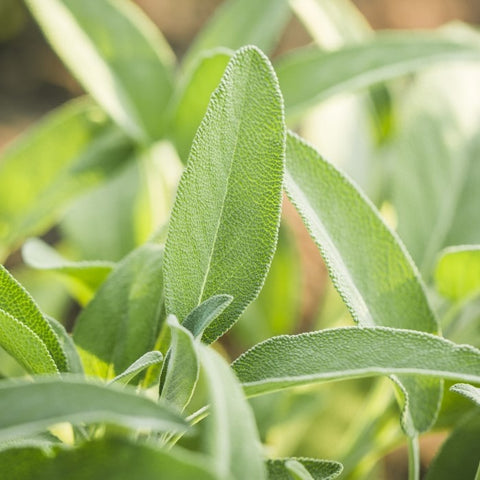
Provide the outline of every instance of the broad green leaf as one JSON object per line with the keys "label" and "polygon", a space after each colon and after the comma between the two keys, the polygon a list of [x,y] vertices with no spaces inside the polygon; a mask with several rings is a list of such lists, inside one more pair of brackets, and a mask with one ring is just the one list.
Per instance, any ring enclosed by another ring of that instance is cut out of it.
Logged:
{"label": "broad green leaf", "polygon": [[165,373],[161,372],[164,379],[161,392],[161,398],[181,411],[187,406],[193,394],[199,375],[199,365],[196,348],[193,336],[190,331],[179,324],[175,316],[171,315],[167,318],[167,323],[170,328],[171,334],[171,343],[169,353],[164,365]]}
{"label": "broad green leaf", "polygon": [[260,441],[257,430],[254,416],[238,382],[225,360],[211,348],[199,344],[199,350],[202,372],[206,380],[209,402],[209,414],[202,424],[203,428],[201,446],[203,452],[210,456],[216,472],[219,478],[242,480],[247,478],[260,480],[266,478]]}
{"label": "broad green leaf", "polygon": [[77,448],[59,448],[47,453],[35,448],[13,448],[6,451],[0,452],[0,471],[8,472],[9,478],[16,480],[62,480],[67,478],[71,480],[130,480],[134,479],[151,480],[165,479],[186,480],[217,480],[215,476],[200,458],[178,448],[174,448],[170,450],[161,450],[145,444],[135,443],[123,438],[105,438],[85,443]]}
{"label": "broad green leaf", "polygon": [[426,480],[468,480],[477,479],[480,457],[479,447],[480,443],[480,416],[477,410],[457,426],[444,443],[428,469]]}
{"label": "broad green leaf", "polygon": [[195,338],[201,337],[205,329],[230,305],[233,300],[233,296],[220,294],[218,295],[214,295],[203,302],[191,311],[184,320],[182,325],[192,333]]}
{"label": "broad green leaf", "polygon": [[181,159],[186,162],[194,136],[206,111],[211,94],[217,86],[233,53],[226,49],[215,49],[203,53],[197,61],[190,74],[184,81],[177,94],[178,98],[175,103],[170,127],[172,136],[177,150]]}
{"label": "broad green leaf", "polygon": [[36,269],[54,272],[62,274],[80,283],[86,290],[89,296],[93,295],[111,272],[114,266],[114,262],[100,261],[82,261],[76,262],[68,260],[63,257],[54,249],[39,239],[33,238],[27,240],[24,244],[22,250],[22,256],[25,263],[29,266]]}
{"label": "broad green leaf", "polygon": [[296,335],[286,335],[272,338],[257,345],[239,357],[232,366],[248,395],[256,395],[295,386],[334,380],[373,376],[402,374],[451,379],[475,383],[480,381],[480,351],[468,345],[459,345],[437,336],[421,332],[383,327],[343,327]]}
{"label": "broad green leaf", "polygon": [[150,351],[141,356],[141,357],[130,365],[125,371],[118,375],[108,383],[114,383],[114,382],[127,384],[136,376],[143,371],[148,368],[155,365],[159,365],[163,360],[163,355],[158,351]]}
{"label": "broad green leaf", "polygon": [[269,268],[276,244],[280,217],[285,135],[282,101],[275,75],[267,58],[256,47],[246,47],[239,50],[231,60],[219,86],[212,96],[207,112],[195,137],[188,163],[179,185],[168,234],[165,255],[165,283],[167,312],[176,315],[181,322],[198,305],[213,295],[228,294],[234,297],[233,303],[205,330],[204,340],[211,343],[231,327],[248,304],[257,296]]}
{"label": "broad green leaf", "polygon": [[13,382],[7,381],[0,382],[0,441],[23,437],[40,432],[57,423],[65,422],[78,423],[91,423],[106,422],[125,426],[130,428],[161,431],[185,432],[188,427],[187,423],[169,407],[135,394],[133,389],[89,383],[84,380],[64,378],[65,379],[37,378],[35,383],[26,380]]}
{"label": "broad green leaf", "polygon": [[153,349],[157,338],[162,319],[163,297],[163,275],[162,270],[163,248],[153,244],[146,244],[133,252],[120,262],[78,318],[75,327],[73,337],[78,348],[87,374],[107,379],[111,379],[125,370],[143,354]]}
{"label": "broad green leaf", "polygon": [[342,465],[338,462],[305,458],[289,458],[285,459],[276,459],[267,461],[268,477],[269,480],[293,480],[297,479],[306,480],[330,480],[338,477],[342,471]]}
{"label": "broad green leaf", "polygon": [[313,105],[328,97],[342,92],[353,91],[373,85],[377,83],[423,69],[431,64],[452,60],[480,59],[480,47],[474,42],[462,42],[437,33],[415,32],[377,34],[370,40],[329,52],[310,47],[288,54],[275,65],[285,102],[287,116],[297,115]]}
{"label": "broad green leaf", "polygon": [[163,135],[165,127],[165,114],[172,88],[170,66],[173,56],[159,31],[133,2],[122,0],[84,0],[80,2],[73,0],[27,0],[27,4],[51,45],[83,86],[125,131],[129,135],[139,140],[157,139]]}
{"label": "broad green leaf", "polygon": [[435,269],[435,281],[438,292],[444,296],[454,301],[460,301],[465,299],[473,294],[480,292],[480,245],[471,246],[464,245],[447,248],[441,253]]}
{"label": "broad green leaf", "polygon": [[21,322],[0,308],[0,346],[20,363],[28,372],[36,374],[51,374],[58,373],[57,367],[45,344],[37,334],[25,324]]}
{"label": "broad green leaf", "polygon": [[256,46],[268,53],[272,50],[279,39],[283,29],[290,17],[288,0],[227,0],[216,12],[209,22],[202,30],[187,53],[184,64],[188,66],[195,62],[203,51],[221,46],[235,50],[245,45],[251,44]]}
{"label": "broad green leaf", "polygon": [[59,371],[67,371],[68,365],[65,354],[57,336],[47,320],[40,311],[33,299],[29,294],[13,277],[4,267],[0,265],[0,309],[11,316],[17,321],[22,323],[41,340],[55,363]]}
{"label": "broad green leaf", "polygon": [[[419,273],[400,240],[387,226],[369,200],[342,174],[334,167],[323,159],[315,150],[293,134],[287,136],[287,170],[285,186],[288,195],[302,217],[312,237],[322,253],[333,282],[354,319],[362,326],[379,325],[431,332],[437,332],[436,319],[429,305]],[[442,390],[441,382],[409,378],[402,385],[406,394],[413,393],[405,402],[403,427],[412,434],[411,423],[419,431],[427,430],[434,421],[439,407]]]}
{"label": "broad green leaf", "polygon": [[63,349],[67,359],[70,373],[79,374],[83,374],[84,372],[80,357],[76,347],[70,334],[68,333],[63,325],[55,319],[49,316],[45,316],[53,330],[57,336]]}
{"label": "broad green leaf", "polygon": [[475,403],[480,406],[480,388],[473,387],[472,385],[464,384],[455,384],[449,389],[452,391],[460,394],[469,399]]}
{"label": "broad green leaf", "polygon": [[69,200],[98,183],[120,166],[130,157],[132,149],[130,142],[115,128],[109,123],[104,113],[90,102],[83,99],[68,103],[51,113],[7,148],[0,159],[0,249],[14,247],[23,237],[41,232],[50,226]]}

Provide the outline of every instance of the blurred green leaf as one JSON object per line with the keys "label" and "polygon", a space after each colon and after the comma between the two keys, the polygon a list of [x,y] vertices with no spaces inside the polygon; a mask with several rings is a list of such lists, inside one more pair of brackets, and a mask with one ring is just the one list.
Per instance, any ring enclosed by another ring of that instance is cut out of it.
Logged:
{"label": "blurred green leaf", "polygon": [[353,91],[373,85],[377,83],[423,69],[432,64],[449,60],[480,59],[480,46],[474,42],[460,42],[437,33],[415,32],[377,34],[371,40],[348,46],[329,52],[309,47],[286,55],[276,63],[276,69],[285,101],[287,116],[297,115],[313,105],[330,96],[343,92]]}
{"label": "blurred green leaf", "polygon": [[160,450],[147,445],[132,442],[126,439],[118,438],[105,438],[85,443],[77,448],[57,448],[54,453],[50,452],[46,453],[39,449],[33,448],[12,448],[0,453],[0,471],[7,472],[12,480],[63,480],[67,478],[71,480],[130,480],[134,479],[149,480],[169,479],[182,480],[216,480],[215,476],[200,458],[180,449]]}
{"label": "blurred green leaf", "polygon": [[255,346],[233,362],[232,368],[242,383],[247,394],[252,396],[295,386],[334,380],[383,375],[405,374],[467,381],[475,383],[480,381],[480,350],[468,345],[459,345],[437,336],[421,332],[383,327],[345,327],[295,335],[286,335],[272,338]]}
{"label": "blurred green leaf", "polygon": [[235,50],[245,45],[251,44],[256,46],[268,53],[272,50],[279,39],[282,31],[290,17],[290,12],[288,0],[227,0],[216,12],[194,41],[187,54],[183,63],[188,66],[194,63],[199,58],[203,51],[218,47],[225,47]]}
{"label": "blurred green leaf", "polygon": [[199,364],[194,339],[190,331],[179,324],[175,316],[171,315],[166,319],[171,332],[171,341],[169,353],[164,364],[165,373],[161,372],[165,377],[162,387],[161,396],[167,403],[176,407],[181,411],[187,406],[193,394],[199,375]]}
{"label": "blurred green leaf", "polygon": [[151,351],[146,353],[134,362],[123,372],[112,379],[110,383],[115,382],[125,384],[129,383],[133,378],[146,369],[152,366],[161,364],[163,361],[163,355],[158,351]]}
{"label": "blurred green leaf", "polygon": [[132,389],[90,383],[84,380],[67,378],[55,379],[38,377],[33,384],[30,380],[4,381],[0,382],[0,441],[23,437],[40,432],[55,424],[62,422],[83,423],[94,423],[103,422],[121,425],[131,428],[159,431],[185,432],[189,426],[180,416],[167,406],[152,401],[142,396],[136,395]]}
{"label": "blurred green leaf", "polygon": [[463,245],[448,248],[443,251],[438,259],[435,271],[435,279],[436,287],[439,293],[453,301],[461,301],[480,291],[480,245]]}
{"label": "blurred green leaf", "polygon": [[449,389],[452,391],[460,394],[469,399],[475,403],[480,406],[480,388],[473,387],[472,385],[464,384],[455,384]]}
{"label": "blurred green leaf", "polygon": [[202,428],[201,448],[203,452],[210,456],[216,472],[219,478],[241,480],[248,478],[261,480],[266,478],[261,446],[255,422],[254,416],[238,382],[225,360],[217,353],[209,347],[199,345],[201,368],[207,384],[209,407],[209,415],[201,423]]}
{"label": "blurred green leaf", "polygon": [[51,225],[65,207],[67,202],[87,189],[98,184],[124,163],[132,154],[132,147],[129,141],[107,121],[105,114],[97,107],[82,99],[67,104],[57,109],[7,148],[0,159],[0,250],[15,247],[23,237],[42,232]]}
{"label": "blurred green leaf", "polygon": [[[25,329],[21,330],[25,336],[30,336],[30,332],[42,342],[56,365],[59,371],[68,371],[68,364],[65,354],[57,336],[47,320],[40,311],[30,294],[26,291],[4,267],[0,265],[0,309],[5,313],[9,314],[10,319],[3,315],[3,321],[9,323],[9,333],[11,334],[14,329],[12,318],[21,323],[31,331],[27,333]],[[12,337],[11,341],[15,342],[15,337]]]}
{"label": "blurred green leaf", "polygon": [[173,62],[173,55],[159,31],[133,2],[122,0],[82,0],[26,0],[27,4],[53,48],[84,87],[124,130],[128,135],[143,142],[161,137],[165,132],[166,108],[171,96],[172,84],[170,67]]}
{"label": "blurred green leaf", "polygon": [[233,52],[226,49],[216,49],[202,53],[191,72],[178,90],[171,121],[170,132],[180,157],[186,164],[194,136],[207,109],[208,103],[211,95],[218,85]]}
{"label": "blurred green leaf", "polygon": [[267,460],[268,480],[293,480],[297,479],[304,480],[332,480],[338,477],[342,471],[342,465],[338,462],[305,458],[288,458],[284,459]]}
{"label": "blurred green leaf", "polygon": [[163,315],[163,275],[162,270],[163,248],[153,244],[147,244],[135,250],[116,266],[112,273],[98,291],[94,298],[81,313],[76,322],[73,337],[78,348],[87,374],[99,376],[100,378],[111,379],[126,369],[143,354],[153,349],[158,335]]}
{"label": "blurred green leaf", "polygon": [[195,138],[188,164],[180,182],[170,224],[165,255],[166,304],[168,313],[175,314],[181,322],[201,302],[217,294],[228,294],[234,297],[232,304],[205,330],[204,339],[208,342],[214,341],[232,326],[245,308],[258,294],[268,270],[275,249],[280,218],[285,132],[281,97],[275,75],[267,58],[255,47],[247,47],[238,51],[232,59],[218,88],[213,95],[205,116]]}

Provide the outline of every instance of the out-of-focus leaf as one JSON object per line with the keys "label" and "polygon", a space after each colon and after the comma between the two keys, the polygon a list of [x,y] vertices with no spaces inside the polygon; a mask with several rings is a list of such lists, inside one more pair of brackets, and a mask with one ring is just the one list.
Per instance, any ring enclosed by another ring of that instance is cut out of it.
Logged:
{"label": "out-of-focus leaf", "polygon": [[89,295],[93,295],[111,272],[114,266],[114,262],[100,261],[80,261],[78,262],[70,261],[61,256],[58,252],[40,239],[33,238],[26,241],[22,249],[22,254],[24,262],[29,266],[36,269],[49,271],[59,273],[79,282],[85,287]]}
{"label": "out-of-focus leaf", "polygon": [[162,386],[161,396],[168,404],[176,407],[181,411],[187,406],[193,394],[199,375],[199,364],[193,336],[191,332],[179,324],[175,316],[171,315],[167,318],[167,322],[170,328],[172,338],[169,352],[164,367],[166,371],[164,375],[165,379]]}
{"label": "out-of-focus leaf", "polygon": [[233,362],[232,366],[248,395],[256,395],[299,385],[359,377],[401,374],[451,379],[475,383],[480,381],[480,350],[468,345],[459,345],[437,336],[421,332],[383,327],[345,327],[295,335],[286,335],[272,338],[255,346]]}
{"label": "out-of-focus leaf", "polygon": [[135,478],[146,480],[172,479],[179,480],[213,480],[217,479],[202,459],[178,448],[167,450],[160,450],[147,445],[132,442],[122,438],[105,438],[85,443],[77,448],[58,448],[53,452],[46,453],[36,448],[13,448],[0,453],[0,471],[7,472],[12,480],[29,480],[33,478],[40,480],[62,480],[67,478],[71,480],[94,480],[98,479],[107,480],[131,480]]}
{"label": "out-of-focus leaf", "polygon": [[[381,325],[436,333],[438,326],[434,314],[429,305],[423,285],[416,267],[400,240],[387,226],[369,200],[344,176],[301,139],[293,134],[287,136],[287,170],[285,186],[288,195],[302,217],[312,237],[321,251],[334,284],[355,320],[362,326]],[[439,408],[442,391],[442,382],[409,377],[405,379],[393,379],[401,384],[406,397],[402,417],[402,425],[406,431],[413,435],[415,431],[425,431],[434,423]]]}
{"label": "out-of-focus leaf", "polygon": [[475,403],[480,406],[480,388],[473,387],[472,385],[464,384],[455,384],[449,389],[452,391],[461,394]]}
{"label": "out-of-focus leaf", "polygon": [[107,379],[111,379],[125,370],[142,355],[154,348],[163,316],[163,275],[162,270],[163,248],[153,244],[146,244],[133,252],[117,265],[113,272],[101,287],[93,299],[78,317],[75,327],[73,337],[78,348],[87,374]]}
{"label": "out-of-focus leaf", "polygon": [[[29,294],[13,277],[4,267],[0,265],[0,309],[15,320],[25,325],[44,345],[57,367],[59,371],[67,371],[68,365],[65,354],[57,336],[47,320],[40,311],[33,299]],[[4,320],[11,322],[4,315]],[[24,331],[25,335],[28,335],[25,329]]]}
{"label": "out-of-focus leaf", "polygon": [[435,273],[435,281],[437,290],[445,297],[455,301],[460,301],[480,291],[480,245],[472,246],[464,245],[445,249],[441,254],[436,266]]}
{"label": "out-of-focus leaf", "polygon": [[151,351],[146,353],[133,363],[123,372],[112,379],[110,383],[114,382],[127,384],[136,376],[143,371],[148,368],[155,365],[159,365],[163,360],[163,355],[158,351]]}
{"label": "out-of-focus leaf", "polygon": [[266,478],[260,441],[257,430],[254,416],[234,375],[223,358],[211,348],[199,344],[199,350],[201,366],[207,384],[209,407],[209,415],[201,424],[203,428],[202,433],[201,450],[210,457],[218,477],[223,479],[229,478],[237,480],[243,480],[247,478],[260,480]]}
{"label": "out-of-focus leaf", "polygon": [[268,477],[269,480],[293,480],[297,479],[304,480],[332,480],[338,477],[342,471],[342,465],[338,462],[305,458],[289,458],[285,459],[276,459],[267,461]]}
{"label": "out-of-focus leaf", "polygon": [[173,139],[178,152],[181,159],[186,162],[194,136],[206,111],[210,97],[217,86],[233,53],[233,52],[226,49],[217,49],[205,52],[201,55],[191,73],[184,81],[177,94],[178,99],[173,107],[173,111],[170,129],[170,133]]}
{"label": "out-of-focus leaf", "polygon": [[141,141],[160,138],[164,133],[166,118],[166,108],[171,96],[172,84],[170,68],[173,56],[160,32],[134,3],[122,0],[105,0],[100,2],[96,0],[27,0],[27,4],[38,22],[51,45],[83,86],[125,131],[129,135]]}
{"label": "out-of-focus leaf", "polygon": [[287,116],[297,115],[313,105],[330,96],[343,92],[353,91],[422,69],[432,64],[450,60],[480,59],[480,46],[474,42],[461,42],[436,33],[416,32],[378,34],[369,41],[344,47],[335,51],[329,52],[310,47],[288,54],[275,65],[285,102]]}
{"label": "out-of-focus leaf", "polygon": [[428,469],[426,480],[470,480],[474,479],[478,469],[480,461],[480,416],[476,410],[456,427],[444,443]]}
{"label": "out-of-focus leaf", "polygon": [[195,40],[187,54],[183,64],[188,66],[195,62],[203,51],[221,46],[235,50],[245,45],[251,44],[256,46],[268,53],[273,49],[281,34],[290,16],[288,0],[227,0],[217,11]]}
{"label": "out-of-focus leaf", "polygon": [[285,131],[281,96],[274,72],[267,58],[256,47],[246,47],[239,50],[231,60],[218,88],[212,96],[207,112],[196,135],[187,166],[180,182],[170,224],[165,253],[165,283],[167,312],[176,315],[181,323],[192,310],[206,299],[218,294],[228,294],[234,297],[232,303],[204,332],[204,341],[213,342],[232,326],[245,308],[258,294],[269,268],[276,244],[280,217]]}
{"label": "out-of-focus leaf", "polygon": [[40,432],[59,422],[84,423],[106,422],[144,430],[185,432],[189,425],[172,409],[142,396],[136,395],[132,389],[89,383],[84,380],[63,378],[64,379],[38,378],[34,383],[28,380],[4,381],[0,383],[0,403],[2,414],[0,418],[0,441],[23,437]]}
{"label": "out-of-focus leaf", "polygon": [[104,113],[90,102],[85,100],[77,100],[59,108],[22,136],[3,152],[0,162],[0,248],[13,248],[23,237],[41,232],[50,226],[69,200],[102,181],[118,168],[131,156],[132,148],[130,141],[108,122]]}

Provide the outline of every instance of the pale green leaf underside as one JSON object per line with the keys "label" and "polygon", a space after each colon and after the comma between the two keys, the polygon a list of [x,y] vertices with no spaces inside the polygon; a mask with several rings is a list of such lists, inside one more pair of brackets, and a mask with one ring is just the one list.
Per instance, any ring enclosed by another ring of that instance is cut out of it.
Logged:
{"label": "pale green leaf underside", "polygon": [[450,247],[442,251],[435,270],[435,281],[438,292],[447,298],[454,301],[461,301],[472,295],[480,292],[480,245],[474,245],[470,246],[467,245],[463,246]]}
{"label": "pale green leaf underside", "polygon": [[66,479],[73,480],[99,479],[108,480],[130,480],[135,479],[150,480],[159,479],[192,480],[219,480],[215,476],[199,458],[180,449],[160,450],[149,446],[131,442],[124,438],[110,437],[86,443],[75,449],[55,449],[54,453],[47,454],[39,449],[31,448],[15,448],[0,452],[0,471],[7,472],[12,479],[19,480],[62,480]]}
{"label": "pale green leaf underside", "polygon": [[172,85],[170,66],[173,56],[159,31],[134,3],[121,0],[81,0],[27,0],[27,4],[54,49],[83,86],[125,131],[129,135],[141,140],[158,139],[164,132],[166,107],[171,95]]}
{"label": "pale green leaf underside", "polygon": [[340,463],[332,461],[312,459],[310,458],[288,458],[284,459],[267,460],[268,480],[294,480],[298,479],[307,480],[332,480],[338,477],[342,471],[343,467]]}
{"label": "pale green leaf underside", "polygon": [[150,351],[141,356],[139,359],[134,362],[124,371],[109,382],[110,384],[115,382],[125,384],[129,383],[132,379],[146,369],[151,366],[158,365],[163,362],[163,356],[161,352],[157,351]]}
{"label": "pale green leaf underside", "polygon": [[165,253],[165,280],[167,312],[176,315],[181,323],[196,306],[216,294],[228,294],[234,297],[232,303],[205,331],[204,340],[212,342],[230,328],[245,308],[258,294],[268,270],[275,248],[280,218],[285,132],[282,101],[275,75],[267,58],[255,47],[245,47],[237,52],[230,62],[219,86],[212,96],[207,112],[195,137],[187,166],[180,182],[171,218]]}
{"label": "pale green leaf underside", "polygon": [[475,403],[480,406],[480,388],[478,388],[468,384],[454,384],[450,389],[450,390],[462,395]]}
{"label": "pale green leaf underside", "polygon": [[457,41],[435,33],[416,32],[377,34],[372,40],[344,47],[336,51],[326,52],[316,48],[309,48],[289,54],[277,62],[276,67],[285,102],[287,115],[298,114],[327,97],[338,93],[360,89],[393,78],[423,69],[435,63],[452,60],[480,59],[480,49],[477,44]]}
{"label": "pale green leaf underside", "polygon": [[199,345],[200,362],[207,385],[209,406],[209,414],[203,423],[202,451],[211,457],[214,466],[219,478],[228,479],[243,480],[247,478],[260,480],[265,478],[264,464],[260,441],[256,427],[254,416],[238,382],[225,360],[211,348]]}
{"label": "pale green leaf underside", "polygon": [[29,373],[38,374],[52,374],[59,373],[56,365],[46,346],[39,336],[32,331],[28,326],[16,319],[8,313],[0,309],[0,346],[20,363]]}
{"label": "pale green leaf underside", "polygon": [[133,390],[126,388],[120,389],[92,383],[77,379],[64,379],[38,378],[35,383],[25,380],[13,382],[4,380],[0,385],[0,441],[4,441],[27,436],[40,432],[57,423],[63,422],[80,423],[89,423],[106,422],[146,430],[184,432],[188,427],[185,421],[170,408],[135,394]]}
{"label": "pale green leaf underside", "polygon": [[79,281],[94,293],[111,272],[115,265],[113,262],[101,261],[80,261],[78,262],[70,261],[61,256],[57,251],[41,240],[36,238],[31,238],[26,241],[22,248],[22,256],[25,263],[29,266],[36,269],[54,272],[61,273]]}
{"label": "pale green leaf underside", "polygon": [[163,259],[163,248],[153,244],[145,244],[134,251],[121,261],[100,288],[93,299],[82,312],[76,322],[73,337],[80,352],[86,373],[110,380],[125,370],[143,354],[153,349],[157,338],[162,317],[163,281],[162,263]]}
{"label": "pale green leaf underside", "polygon": [[421,332],[383,327],[345,327],[297,335],[275,337],[257,345],[238,358],[232,366],[248,395],[256,395],[299,385],[335,380],[383,375],[393,375],[424,376],[480,383],[480,351],[468,345],[458,345],[440,337]]}
{"label": "pale green leaf underside", "polygon": [[161,396],[167,403],[174,406],[181,411],[187,406],[193,394],[199,375],[199,364],[194,339],[190,331],[179,324],[175,316],[171,315],[167,318],[167,322],[170,328],[172,337],[170,349],[164,367],[166,368],[165,379],[162,387]]}
{"label": "pale green leaf underside", "polygon": [[68,367],[66,357],[58,338],[47,320],[42,314],[31,296],[14,278],[4,267],[0,265],[0,309],[9,314],[17,321],[22,323],[32,331],[42,342],[53,359],[59,371],[67,371]]}
{"label": "pale green leaf underside", "polygon": [[41,232],[53,222],[69,200],[97,184],[129,158],[133,147],[117,128],[113,127],[102,110],[85,99],[70,102],[56,109],[15,141],[2,154],[0,162],[0,243],[7,247],[15,246],[23,237]]}

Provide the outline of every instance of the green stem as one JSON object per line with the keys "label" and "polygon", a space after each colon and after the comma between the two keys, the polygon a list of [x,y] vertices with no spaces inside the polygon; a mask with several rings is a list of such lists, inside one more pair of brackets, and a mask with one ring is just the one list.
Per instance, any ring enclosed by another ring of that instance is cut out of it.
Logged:
{"label": "green stem", "polygon": [[408,437],[408,447],[409,469],[409,473],[408,480],[420,480],[420,452],[419,447],[418,436],[413,437]]}

